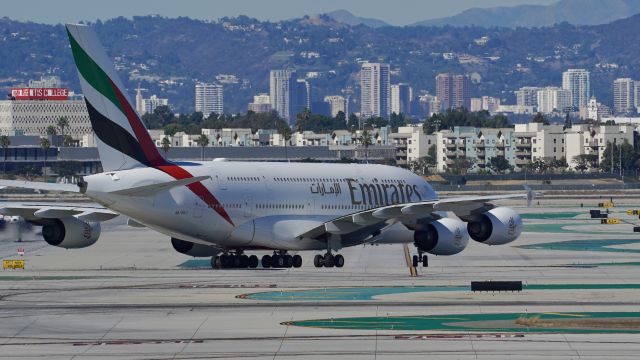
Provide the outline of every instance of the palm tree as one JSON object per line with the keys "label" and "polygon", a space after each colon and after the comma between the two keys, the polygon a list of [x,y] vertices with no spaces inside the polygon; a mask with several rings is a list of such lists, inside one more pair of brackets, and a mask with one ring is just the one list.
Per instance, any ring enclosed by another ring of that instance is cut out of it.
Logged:
{"label": "palm tree", "polygon": [[291,138],[292,137],[291,130],[289,127],[285,127],[283,130],[283,134],[282,134],[285,141],[284,140],[285,152],[285,157],[288,162],[288,158],[287,145]]}
{"label": "palm tree", "polygon": [[372,141],[372,136],[369,131],[370,130],[364,130],[361,134],[359,139],[361,144],[361,145],[365,147],[365,162],[368,163],[368,147],[372,144],[373,140]]}
{"label": "palm tree", "polygon": [[44,152],[44,160],[43,175],[45,183],[47,179],[46,169],[47,155],[48,150],[50,147],[50,143],[48,139],[46,138],[41,138],[40,141],[40,145]]}
{"label": "palm tree", "polygon": [[5,135],[1,135],[0,138],[0,145],[3,149],[4,154],[3,169],[3,176],[5,175],[6,171],[7,152],[7,148],[9,147],[11,143],[9,137]]}
{"label": "palm tree", "polygon": [[204,162],[204,151],[205,147],[209,145],[209,139],[205,134],[201,134],[199,138],[195,140],[197,141],[196,142],[201,148],[201,158]]}
{"label": "palm tree", "polygon": [[167,159],[167,154],[171,147],[171,142],[168,137],[165,136],[162,140],[161,143],[161,147],[163,150],[165,154],[165,159]]}
{"label": "palm tree", "polygon": [[69,125],[68,118],[65,116],[63,116],[58,119],[56,124],[59,129],[60,129],[60,134],[61,134],[63,139],[65,139],[65,130]]}

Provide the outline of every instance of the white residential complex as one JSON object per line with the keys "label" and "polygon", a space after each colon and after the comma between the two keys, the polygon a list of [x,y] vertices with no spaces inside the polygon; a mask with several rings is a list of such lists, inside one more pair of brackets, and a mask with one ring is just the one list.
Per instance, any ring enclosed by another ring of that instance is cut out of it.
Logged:
{"label": "white residential complex", "polygon": [[436,133],[437,155],[437,171],[444,172],[456,165],[456,159],[464,158],[473,164],[469,172],[476,172],[487,168],[492,157],[504,157],[512,167],[514,171],[523,171],[526,166],[539,159],[550,160],[556,160],[565,159],[569,167],[573,168],[576,164],[573,160],[579,155],[590,154],[597,155],[598,161],[602,160],[605,149],[612,143],[617,144],[627,142],[633,145],[636,127],[632,125],[587,125],[579,124],[566,128],[562,125],[544,125],[540,123],[527,123],[525,124],[516,124],[514,128],[492,129],[488,128],[456,127],[452,130],[446,130]]}
{"label": "white residential complex", "polygon": [[587,105],[590,97],[590,72],[584,69],[569,69],[563,73],[562,88],[571,92],[571,105],[577,110]]}
{"label": "white residential complex", "polygon": [[361,118],[378,117],[382,117],[388,119],[390,115],[390,71],[389,64],[377,63],[367,63],[362,64],[360,72],[361,102]]}
{"label": "white residential complex", "polygon": [[223,86],[218,84],[197,83],[195,87],[195,111],[200,112],[206,117],[212,113],[223,114],[224,105]]}

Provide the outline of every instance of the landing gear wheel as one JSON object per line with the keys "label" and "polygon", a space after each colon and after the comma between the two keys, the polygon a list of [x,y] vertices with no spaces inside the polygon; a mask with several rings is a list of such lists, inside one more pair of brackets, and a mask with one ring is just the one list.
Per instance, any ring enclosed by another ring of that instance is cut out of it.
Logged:
{"label": "landing gear wheel", "polygon": [[275,267],[281,268],[284,267],[285,263],[285,260],[283,255],[274,255],[273,258],[273,262],[272,266]]}
{"label": "landing gear wheel", "polygon": [[284,260],[284,267],[289,268],[293,267],[293,257],[290,255],[285,255],[283,256]]}
{"label": "landing gear wheel", "polygon": [[271,256],[267,255],[264,255],[261,260],[262,266],[264,268],[270,268],[272,265],[272,260]]}
{"label": "landing gear wheel", "polygon": [[317,268],[319,268],[323,266],[324,264],[324,258],[322,255],[318,254],[314,256],[314,266]]}
{"label": "landing gear wheel", "polygon": [[293,267],[296,268],[300,268],[302,265],[302,259],[300,255],[294,255],[292,259],[293,263]]}
{"label": "landing gear wheel", "polygon": [[214,269],[219,269],[221,268],[220,263],[220,257],[218,256],[213,256],[211,259],[211,267]]}
{"label": "landing gear wheel", "polygon": [[336,267],[341,268],[344,266],[344,261],[345,263],[344,257],[341,255],[339,254],[334,257],[334,263]]}
{"label": "landing gear wheel", "polygon": [[247,261],[248,267],[253,269],[258,267],[259,262],[258,258],[256,255],[252,255],[250,256],[249,256]]}
{"label": "landing gear wheel", "polygon": [[333,267],[335,263],[334,260],[335,262],[334,256],[330,254],[325,254],[324,259],[324,266],[327,267]]}
{"label": "landing gear wheel", "polygon": [[423,267],[428,267],[428,257],[427,255],[423,255],[422,258],[422,263]]}
{"label": "landing gear wheel", "polygon": [[420,260],[419,262],[419,258],[418,255],[413,255],[412,260],[412,266],[415,267],[413,268],[418,267]]}

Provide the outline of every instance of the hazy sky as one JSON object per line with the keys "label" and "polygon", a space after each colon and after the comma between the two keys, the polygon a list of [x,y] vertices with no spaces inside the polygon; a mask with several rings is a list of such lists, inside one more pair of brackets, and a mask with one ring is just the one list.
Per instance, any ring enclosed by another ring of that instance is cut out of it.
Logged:
{"label": "hazy sky", "polygon": [[125,16],[157,14],[169,17],[186,16],[203,19],[216,19],[226,16],[245,15],[263,20],[275,21],[297,17],[307,14],[317,14],[344,8],[359,16],[378,18],[394,25],[404,25],[422,20],[453,15],[468,8],[477,7],[510,6],[525,4],[550,4],[558,0],[341,0],[168,0],[19,0],[17,1],[3,1],[0,7],[0,16],[5,16],[17,20],[50,23],[73,22],[84,20],[108,19],[119,16]]}

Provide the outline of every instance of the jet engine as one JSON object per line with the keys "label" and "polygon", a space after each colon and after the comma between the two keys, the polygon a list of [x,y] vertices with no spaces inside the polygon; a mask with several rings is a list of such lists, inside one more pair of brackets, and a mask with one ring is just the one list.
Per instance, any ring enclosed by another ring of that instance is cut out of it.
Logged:
{"label": "jet engine", "polygon": [[214,247],[195,243],[174,238],[171,238],[171,243],[174,249],[178,252],[189,256],[196,257],[212,257],[217,255],[222,251],[219,249]]}
{"label": "jet engine", "polygon": [[522,230],[522,219],[520,215],[512,209],[507,207],[498,207],[484,213],[473,216],[467,219],[467,228],[469,235],[473,240],[490,245],[500,245],[512,242],[518,238]]}
{"label": "jet engine", "polygon": [[48,244],[66,249],[83,248],[87,247],[95,243],[98,239],[101,232],[101,228],[99,223],[88,223],[73,217],[66,217],[64,218],[47,220],[42,229],[42,235],[44,239]]}
{"label": "jet engine", "polygon": [[420,250],[436,255],[451,255],[456,254],[465,249],[469,241],[469,236],[465,228],[465,224],[461,221],[457,219],[447,218],[442,218],[427,224],[425,228],[414,232],[414,243]]}

